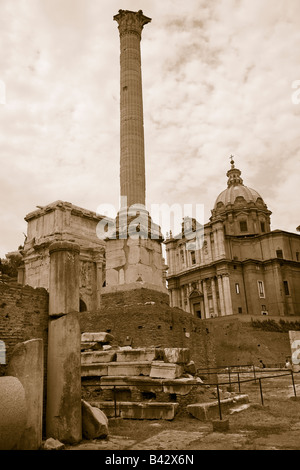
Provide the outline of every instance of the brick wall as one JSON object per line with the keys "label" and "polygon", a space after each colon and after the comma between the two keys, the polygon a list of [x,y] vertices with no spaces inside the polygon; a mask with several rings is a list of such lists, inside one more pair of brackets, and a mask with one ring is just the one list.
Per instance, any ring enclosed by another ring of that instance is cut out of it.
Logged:
{"label": "brick wall", "polygon": [[119,293],[102,295],[102,309],[92,312],[81,312],[80,317],[81,331],[109,331],[114,337],[117,344],[121,346],[129,344],[133,347],[148,347],[153,346],[190,348],[191,356],[197,367],[215,366],[214,349],[214,342],[207,322],[194,317],[180,309],[170,307],[168,303],[168,297],[158,292],[145,289]]}
{"label": "brick wall", "polygon": [[[21,285],[9,282],[0,282],[0,340],[5,342],[6,350],[6,363],[8,362],[13,348],[17,343],[36,338],[42,338],[44,342],[45,352],[47,347],[48,321],[48,294],[46,290],[41,288],[35,289],[28,286],[22,287]],[[0,367],[0,375],[4,375],[5,366]]]}

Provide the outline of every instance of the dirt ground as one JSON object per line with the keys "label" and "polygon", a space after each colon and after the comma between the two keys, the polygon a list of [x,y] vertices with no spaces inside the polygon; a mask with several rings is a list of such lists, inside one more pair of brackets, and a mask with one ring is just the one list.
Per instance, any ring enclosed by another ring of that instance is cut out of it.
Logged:
{"label": "dirt ground", "polygon": [[280,377],[273,379],[262,378],[263,405],[261,399],[259,381],[241,383],[241,393],[249,395],[249,407],[239,411],[233,409],[227,414],[223,413],[222,420],[229,419],[229,430],[225,432],[213,432],[212,421],[200,421],[189,415],[182,417],[175,417],[173,421],[154,420],[156,421],[126,420],[117,417],[109,420],[109,434],[107,438],[90,441],[83,440],[79,445],[66,447],[66,450],[125,450],[129,451],[146,450],[162,451],[167,450],[181,451],[212,450],[300,450],[300,373],[294,374],[295,390],[290,376]]}

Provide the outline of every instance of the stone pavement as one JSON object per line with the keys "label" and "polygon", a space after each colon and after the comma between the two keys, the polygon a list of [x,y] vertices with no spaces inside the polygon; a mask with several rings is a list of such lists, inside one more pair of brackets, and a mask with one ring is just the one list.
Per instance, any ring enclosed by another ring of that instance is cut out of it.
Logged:
{"label": "stone pavement", "polygon": [[84,441],[78,445],[66,447],[66,450],[131,450],[135,451],[142,450],[240,450],[300,450],[300,421],[293,425],[290,430],[277,434],[275,428],[273,433],[264,437],[255,437],[256,433],[253,431],[228,432],[222,433],[213,432],[211,423],[204,424],[199,426],[199,431],[194,431],[168,430],[160,431],[160,425],[157,426],[157,434],[141,442],[130,439],[123,436],[113,435],[103,440]]}

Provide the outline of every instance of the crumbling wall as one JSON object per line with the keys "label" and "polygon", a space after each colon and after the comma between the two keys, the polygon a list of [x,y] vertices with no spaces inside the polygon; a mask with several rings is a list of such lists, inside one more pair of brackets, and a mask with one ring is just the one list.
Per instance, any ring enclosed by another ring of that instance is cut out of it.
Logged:
{"label": "crumbling wall", "polygon": [[168,298],[159,292],[139,289],[123,293],[125,292],[102,296],[102,308],[97,311],[80,313],[81,332],[106,331],[112,334],[119,345],[130,345],[134,347],[148,347],[153,346],[187,348],[191,350],[191,358],[199,368],[215,365],[214,340],[207,322],[194,317],[180,309],[169,307]]}
{"label": "crumbling wall", "polygon": [[[6,365],[10,358],[12,350],[17,343],[36,338],[43,339],[45,350],[47,346],[48,312],[48,294],[46,290],[42,288],[35,289],[28,286],[24,287],[15,283],[0,282],[0,340],[4,342],[6,351]],[[0,364],[0,375],[4,375],[5,369],[5,364]]]}

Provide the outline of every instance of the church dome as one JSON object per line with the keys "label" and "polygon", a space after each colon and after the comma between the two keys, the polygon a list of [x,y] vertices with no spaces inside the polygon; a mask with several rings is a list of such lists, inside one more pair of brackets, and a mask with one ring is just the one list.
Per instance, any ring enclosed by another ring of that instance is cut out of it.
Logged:
{"label": "church dome", "polygon": [[218,195],[214,207],[214,211],[223,210],[229,205],[232,207],[236,205],[239,206],[246,204],[249,205],[253,204],[262,207],[266,207],[265,203],[259,193],[253,189],[248,187],[244,185],[241,176],[241,171],[235,167],[233,159],[231,159],[231,169],[227,173],[228,180],[227,185],[228,187]]}

